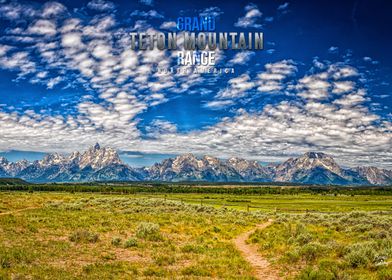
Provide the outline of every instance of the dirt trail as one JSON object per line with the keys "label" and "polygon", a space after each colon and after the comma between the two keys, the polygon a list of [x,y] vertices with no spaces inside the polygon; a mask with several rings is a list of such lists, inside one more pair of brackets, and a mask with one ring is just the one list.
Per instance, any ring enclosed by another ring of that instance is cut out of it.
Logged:
{"label": "dirt trail", "polygon": [[278,275],[278,271],[272,268],[269,262],[263,257],[259,254],[257,250],[257,246],[253,244],[247,244],[246,242],[251,234],[255,232],[257,229],[261,230],[267,227],[272,224],[272,220],[268,220],[268,222],[258,225],[253,229],[238,236],[234,241],[235,246],[241,253],[244,258],[250,263],[254,270],[255,275],[254,275],[257,279],[268,280],[274,280],[283,279]]}
{"label": "dirt trail", "polygon": [[38,209],[43,207],[29,207],[27,208],[19,209],[11,211],[5,212],[0,212],[0,216],[14,214],[22,212],[29,210]]}

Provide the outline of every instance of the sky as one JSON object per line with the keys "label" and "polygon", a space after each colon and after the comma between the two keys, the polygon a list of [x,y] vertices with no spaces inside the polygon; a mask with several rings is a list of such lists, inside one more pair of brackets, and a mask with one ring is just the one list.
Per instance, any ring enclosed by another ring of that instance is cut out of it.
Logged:
{"label": "sky", "polygon": [[[135,166],[147,165],[166,157],[186,153],[215,156],[223,159],[235,156],[265,162],[278,162],[311,151],[327,152],[344,166],[370,165],[392,169],[392,85],[392,41],[389,28],[392,24],[390,1],[170,1],[149,0],[129,1],[16,1],[0,0],[0,155],[12,160],[26,159],[34,160],[49,152],[68,153],[77,150],[81,151],[97,143],[118,149],[123,160]],[[216,17],[216,32],[264,32],[264,50],[244,51],[216,50],[217,68],[233,67],[236,72],[222,75],[206,74],[156,73],[155,68],[176,66],[176,52],[155,50],[149,51],[131,50],[129,32],[176,32],[176,18],[183,16],[197,17],[207,15]]]}

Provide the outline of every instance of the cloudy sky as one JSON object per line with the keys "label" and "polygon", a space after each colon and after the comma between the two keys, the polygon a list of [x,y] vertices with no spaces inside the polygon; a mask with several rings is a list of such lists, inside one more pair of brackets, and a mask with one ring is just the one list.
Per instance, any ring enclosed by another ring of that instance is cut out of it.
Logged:
{"label": "cloudy sky", "polygon": [[[183,153],[207,154],[223,158],[237,156],[267,162],[281,161],[308,151],[322,151],[335,156],[339,163],[347,166],[370,165],[392,168],[392,98],[391,91],[392,41],[389,28],[392,24],[389,1],[252,1],[168,1],[150,0],[109,2],[104,0],[47,2],[43,1],[16,1],[0,0],[0,154],[14,160],[22,158],[33,159],[40,158],[43,153],[81,151],[96,142],[119,149],[124,160],[134,165],[144,165],[171,155]],[[168,67],[176,64],[176,53],[166,51],[134,51],[130,49],[130,32],[174,31],[177,16],[215,15],[217,32],[264,32],[265,49],[260,51],[217,51],[218,67],[235,67],[235,73],[224,75],[202,74],[159,74],[153,70],[157,67]]]}

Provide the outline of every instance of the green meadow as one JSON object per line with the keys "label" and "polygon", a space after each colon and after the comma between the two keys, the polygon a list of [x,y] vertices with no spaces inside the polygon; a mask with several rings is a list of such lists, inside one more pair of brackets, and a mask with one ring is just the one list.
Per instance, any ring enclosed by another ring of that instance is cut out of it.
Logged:
{"label": "green meadow", "polygon": [[392,279],[392,195],[360,195],[321,193],[269,194],[171,193],[151,193],[143,192],[130,194],[85,192],[74,192],[2,191],[0,195],[0,279],[257,279],[253,268],[240,253],[233,242],[236,237],[269,220],[273,221],[271,225],[250,235],[247,242],[257,247],[259,254],[270,262],[271,266],[282,279]]}

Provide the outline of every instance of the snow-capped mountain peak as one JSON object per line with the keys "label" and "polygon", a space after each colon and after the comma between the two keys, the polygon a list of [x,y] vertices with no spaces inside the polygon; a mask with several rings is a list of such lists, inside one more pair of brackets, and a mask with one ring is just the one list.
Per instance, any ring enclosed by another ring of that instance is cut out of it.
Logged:
{"label": "snow-capped mountain peak", "polygon": [[112,148],[101,147],[98,143],[91,147],[85,152],[80,155],[80,158],[78,163],[80,168],[90,167],[93,169],[98,169],[114,164],[124,164],[120,159],[118,154],[116,150]]}
{"label": "snow-capped mountain peak", "polygon": [[231,158],[227,160],[223,160],[207,155],[199,157],[189,153],[166,159],[149,167],[135,169],[123,163],[115,149],[108,147],[101,147],[98,143],[83,152],[73,152],[67,156],[56,153],[48,154],[41,160],[30,162],[24,160],[16,162],[9,162],[6,158],[0,157],[0,177],[18,177],[30,181],[36,182],[97,181],[123,180],[130,181],[135,180],[158,181],[199,181],[222,182],[288,182],[318,184],[371,184],[384,185],[392,183],[392,171],[373,167],[343,168],[338,165],[332,156],[318,152],[308,152],[296,158],[291,158],[280,164],[271,164],[263,167],[258,161],[239,158]]}

